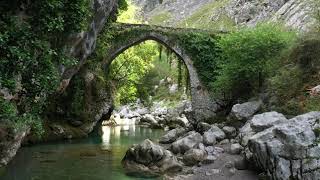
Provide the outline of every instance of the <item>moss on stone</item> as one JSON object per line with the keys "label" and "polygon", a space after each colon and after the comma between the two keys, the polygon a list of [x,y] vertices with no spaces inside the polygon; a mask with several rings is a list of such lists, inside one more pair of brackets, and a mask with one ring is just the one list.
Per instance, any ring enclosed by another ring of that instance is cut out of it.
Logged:
{"label": "moss on stone", "polygon": [[320,136],[320,128],[317,128],[313,130],[317,138],[318,137]]}

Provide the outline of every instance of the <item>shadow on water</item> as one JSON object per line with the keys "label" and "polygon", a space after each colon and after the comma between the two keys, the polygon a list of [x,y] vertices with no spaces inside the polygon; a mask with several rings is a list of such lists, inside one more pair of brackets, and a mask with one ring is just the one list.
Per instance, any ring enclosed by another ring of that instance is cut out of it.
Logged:
{"label": "shadow on water", "polygon": [[134,178],[125,175],[121,166],[121,161],[124,156],[127,149],[133,144],[139,143],[148,138],[153,140],[157,139],[163,134],[163,130],[153,130],[148,128],[131,125],[129,126],[118,126],[114,127],[102,126],[98,132],[92,134],[86,139],[67,141],[56,143],[50,143],[21,148],[15,158],[7,167],[0,179],[3,180],[90,180],[137,180],[143,178]]}

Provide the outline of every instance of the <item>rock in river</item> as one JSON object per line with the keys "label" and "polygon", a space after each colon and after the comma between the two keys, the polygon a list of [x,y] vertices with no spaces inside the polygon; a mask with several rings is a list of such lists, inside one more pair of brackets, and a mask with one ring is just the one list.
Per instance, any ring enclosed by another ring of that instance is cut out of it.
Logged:
{"label": "rock in river", "polygon": [[138,145],[135,145],[127,151],[125,156],[122,161],[122,164],[125,170],[128,175],[148,177],[154,177],[159,176],[166,173],[177,172],[182,170],[182,166],[171,152],[158,145],[154,144],[153,142],[147,139]]}
{"label": "rock in river", "polygon": [[172,152],[176,154],[180,153],[183,154],[190,149],[198,147],[199,143],[202,143],[202,136],[198,132],[192,131],[188,133],[183,137],[179,139],[173,143],[172,144],[170,148],[171,148]]}
{"label": "rock in river", "polygon": [[168,134],[166,134],[160,138],[159,142],[163,144],[173,143],[171,142],[173,142],[186,132],[187,131],[183,128],[178,128],[171,130],[166,133]]}

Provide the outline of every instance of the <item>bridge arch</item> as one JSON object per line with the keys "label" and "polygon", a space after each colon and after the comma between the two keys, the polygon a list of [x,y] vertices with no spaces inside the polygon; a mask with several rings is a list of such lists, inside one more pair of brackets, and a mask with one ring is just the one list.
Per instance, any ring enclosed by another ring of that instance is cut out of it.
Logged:
{"label": "bridge arch", "polygon": [[[159,26],[156,30],[152,29],[139,33],[135,33],[134,36],[122,36],[123,41],[118,41],[112,44],[112,46],[108,49],[106,58],[103,60],[102,65],[107,69],[115,58],[126,50],[145,41],[150,40],[156,41],[172,51],[180,58],[186,66],[189,74],[190,82],[191,99],[193,110],[193,120],[197,122],[205,119],[209,119],[215,116],[218,106],[215,101],[212,101],[206,88],[201,82],[198,74],[193,62],[191,58],[177,41],[177,39],[171,36],[166,34],[166,30],[159,30]],[[143,25],[144,27],[147,25]]]}

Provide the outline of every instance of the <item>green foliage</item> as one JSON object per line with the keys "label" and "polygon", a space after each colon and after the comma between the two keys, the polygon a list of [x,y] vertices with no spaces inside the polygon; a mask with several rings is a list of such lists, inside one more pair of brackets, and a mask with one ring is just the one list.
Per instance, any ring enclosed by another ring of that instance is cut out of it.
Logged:
{"label": "green foliage", "polygon": [[284,66],[278,70],[277,74],[269,79],[269,92],[273,92],[271,93],[276,96],[281,104],[285,106],[286,103],[292,98],[298,95],[301,90],[301,88],[303,85],[302,76],[303,72],[301,70],[298,66]]}
{"label": "green foliage", "polygon": [[310,6],[312,9],[311,15],[315,18],[316,22],[315,23],[315,30],[318,32],[320,32],[320,1],[318,0],[311,0],[310,3],[311,5]]}
{"label": "green foliage", "polygon": [[123,104],[135,101],[137,98],[137,86],[140,80],[149,70],[152,66],[152,60],[157,54],[156,48],[156,44],[152,42],[148,42],[128,49],[117,57],[113,62],[109,68],[109,73],[108,77],[116,86],[117,91],[116,100],[116,104]]}
{"label": "green foliage", "polygon": [[10,120],[15,118],[15,116],[17,113],[16,106],[15,108],[14,104],[1,98],[0,99],[0,120]]}
{"label": "green foliage", "polygon": [[128,2],[126,1],[128,0],[119,0],[118,2],[118,6],[119,10],[124,11],[128,10],[129,6]]}
{"label": "green foliage", "polygon": [[228,16],[223,7],[225,7],[229,1],[230,0],[220,0],[218,1],[213,1],[208,3],[204,5],[200,8],[193,12],[191,16],[188,16],[180,22],[178,22],[178,26],[180,27],[191,28],[206,29],[211,30],[217,30],[228,31],[232,30],[236,28],[236,24],[233,19],[232,19]]}
{"label": "green foliage", "polygon": [[[0,52],[1,56],[0,61],[1,65],[0,70],[0,80],[1,86],[9,88],[12,90],[22,88],[26,98],[23,99],[25,107],[42,106],[46,98],[47,94],[53,93],[58,84],[58,72],[54,62],[57,54],[52,48],[51,50],[49,43],[38,38],[32,31],[31,27],[24,23],[17,24],[16,20],[9,17],[8,22],[0,22],[2,26],[0,40]],[[41,111],[41,107],[39,107],[29,111]],[[21,80],[19,87],[16,83],[18,78]]]}
{"label": "green foliage", "polygon": [[305,106],[305,110],[306,112],[313,111],[320,111],[320,98],[319,96],[315,96],[313,97],[309,97],[306,99]]}
{"label": "green foliage", "polygon": [[211,82],[215,81],[215,78],[216,74],[214,71],[217,67],[217,61],[219,58],[220,54],[220,50],[217,44],[219,37],[212,35],[203,33],[187,33],[187,34],[179,36],[180,43],[185,49],[190,56],[191,56],[198,73],[202,81],[208,87]]}
{"label": "green foliage", "polygon": [[295,115],[306,112],[320,110],[319,102],[319,98],[310,96],[307,90],[317,85],[318,85],[320,76],[319,74],[320,66],[320,55],[319,50],[320,46],[319,33],[302,36],[293,46],[287,53],[287,55],[282,58],[280,66],[274,76],[269,79],[268,91],[273,99],[272,102],[272,106],[276,107],[276,110],[286,114]]}
{"label": "green foliage", "polygon": [[171,16],[170,12],[164,11],[152,16],[149,21],[150,24],[159,25],[163,25],[167,20],[171,18]]}
{"label": "green foliage", "polygon": [[275,25],[265,24],[267,25],[261,25],[255,28],[243,29],[243,30],[222,36],[219,42],[219,47],[221,50],[221,57],[218,63],[216,71],[217,75],[216,80],[211,85],[214,89],[215,94],[218,96],[224,95],[228,99],[236,99],[239,97],[246,97],[259,90],[272,70],[277,66],[279,57],[280,57],[282,52],[291,44],[294,34],[286,31]]}
{"label": "green foliage", "polygon": [[[120,13],[117,18],[117,22],[124,23],[140,23],[140,18],[139,18],[137,13],[138,7],[132,4],[132,2],[127,3],[125,0],[120,0],[119,3],[120,7],[123,6],[125,6],[120,9],[121,10]],[[125,2],[122,2],[123,1]]]}
{"label": "green foliage", "polygon": [[316,128],[313,130],[317,138],[320,137],[320,128]]}
{"label": "green foliage", "polygon": [[12,102],[0,98],[0,122],[8,125],[16,131],[20,131],[19,130],[28,126],[31,126],[35,133],[39,136],[44,132],[43,128],[42,123],[40,120],[39,116],[29,113],[25,113],[21,115],[19,115],[16,107]]}
{"label": "green foliage", "polygon": [[[47,105],[47,98],[54,93],[59,85],[60,77],[58,70],[59,65],[71,66],[75,64],[76,59],[66,56],[64,46],[64,38],[73,33],[84,30],[91,15],[89,0],[54,0],[42,1],[38,0],[30,2],[5,0],[1,2],[0,27],[0,88],[9,89],[11,94],[15,94],[18,98],[15,109],[15,113],[12,112],[10,118],[6,112],[1,112],[2,119],[4,118],[9,120],[13,126],[23,126],[28,125],[32,126],[34,130],[39,130],[36,132],[42,133],[40,117]],[[8,110],[13,109],[9,105],[13,102],[1,102],[1,106]],[[26,16],[14,16],[20,7],[22,7]]]}
{"label": "green foliage", "polygon": [[[182,61],[173,55],[172,59],[172,63],[170,65],[170,61],[167,61],[168,53],[162,53],[161,59],[154,59],[152,63],[153,66],[145,75],[140,81],[138,86],[138,96],[142,101],[146,105],[151,105],[153,101],[161,101],[165,100],[170,104],[181,100],[181,96],[185,87],[188,86],[185,84],[187,76],[183,75],[180,80],[185,83],[181,83],[180,91],[176,93],[171,94],[169,91],[169,85],[180,82],[179,81],[178,71],[179,69],[178,63]],[[167,78],[171,79],[172,82],[168,84],[166,82],[160,85],[159,82],[162,80],[168,79]],[[185,72],[187,68],[181,64],[181,71]],[[152,99],[148,98],[152,95]],[[156,86],[159,88],[155,89],[155,87]]]}
{"label": "green foliage", "polygon": [[31,7],[30,9],[33,14],[33,18],[31,18],[31,24],[36,31],[41,34],[62,34],[60,33],[66,34],[78,32],[85,30],[87,28],[89,19],[91,16],[90,4],[90,0],[48,0],[44,1],[40,0],[36,0],[31,3]]}

